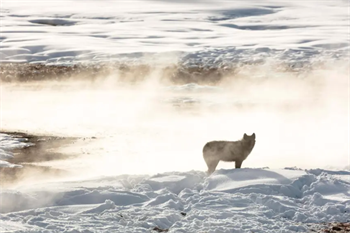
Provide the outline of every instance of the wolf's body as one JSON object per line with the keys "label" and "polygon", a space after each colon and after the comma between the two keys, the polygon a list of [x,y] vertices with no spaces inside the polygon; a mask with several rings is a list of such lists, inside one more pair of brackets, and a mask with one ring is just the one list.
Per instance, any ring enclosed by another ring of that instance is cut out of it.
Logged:
{"label": "wolf's body", "polygon": [[250,136],[245,134],[241,140],[237,141],[213,141],[206,143],[203,149],[203,157],[208,167],[208,173],[210,174],[214,172],[219,162],[220,161],[235,162],[235,168],[240,168],[243,162],[248,156],[251,152],[255,145],[255,133]]}

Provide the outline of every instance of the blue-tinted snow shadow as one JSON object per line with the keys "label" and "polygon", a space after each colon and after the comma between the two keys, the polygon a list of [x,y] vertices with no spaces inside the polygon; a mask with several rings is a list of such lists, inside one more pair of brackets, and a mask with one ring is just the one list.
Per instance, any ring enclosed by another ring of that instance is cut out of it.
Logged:
{"label": "blue-tinted snow shadow", "polygon": [[213,174],[219,175],[219,174],[227,176],[230,180],[235,181],[253,180],[258,179],[263,179],[261,178],[268,179],[274,179],[278,181],[278,183],[283,184],[287,184],[293,181],[280,174],[273,171],[268,170],[264,169],[244,168],[242,169],[222,169],[218,170]]}

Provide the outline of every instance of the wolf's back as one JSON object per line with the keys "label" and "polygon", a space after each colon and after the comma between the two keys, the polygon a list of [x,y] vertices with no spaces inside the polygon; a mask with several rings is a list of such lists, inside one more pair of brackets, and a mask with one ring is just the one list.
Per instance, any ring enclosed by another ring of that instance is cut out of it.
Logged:
{"label": "wolf's back", "polygon": [[203,153],[208,152],[219,152],[223,151],[229,142],[227,141],[211,141],[207,143],[206,143],[204,147],[203,148]]}
{"label": "wolf's back", "polygon": [[211,141],[206,144],[203,148],[203,157],[206,159],[210,159],[228,161],[233,161],[238,155],[242,154],[243,148],[240,141]]}

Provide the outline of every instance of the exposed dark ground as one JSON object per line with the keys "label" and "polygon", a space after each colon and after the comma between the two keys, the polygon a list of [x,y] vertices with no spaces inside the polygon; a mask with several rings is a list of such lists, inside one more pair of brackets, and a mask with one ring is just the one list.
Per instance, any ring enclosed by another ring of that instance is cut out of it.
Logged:
{"label": "exposed dark ground", "polygon": [[341,233],[350,232],[350,222],[346,222],[348,223],[330,223],[312,224],[312,225],[309,232],[328,233]]}
{"label": "exposed dark ground", "polygon": [[[26,64],[6,63],[0,65],[1,80],[5,82],[24,82],[48,80],[67,80],[72,79],[76,80],[93,81],[99,78],[104,77],[118,73],[120,81],[133,82],[143,81],[151,72],[158,68],[147,65],[107,64],[88,64],[90,65],[78,64],[69,66],[34,64]],[[221,80],[223,76],[229,73],[233,73],[234,69],[224,69],[200,67],[186,69],[175,66],[159,67],[161,77],[165,77],[163,81],[170,81],[174,83],[187,83],[191,82],[202,83],[215,83]]]}
{"label": "exposed dark ground", "polygon": [[[129,82],[133,83],[142,81],[148,78],[151,73],[156,71],[158,76],[162,79],[158,80],[164,83],[181,84],[193,83],[202,84],[215,84],[225,80],[226,77],[249,78],[238,74],[242,68],[250,67],[252,70],[257,64],[235,64],[228,66],[209,67],[200,65],[188,67],[180,65],[171,65],[159,67],[145,64],[125,64],[115,63],[93,64],[76,64],[67,66],[59,65],[31,64],[29,63],[4,63],[0,65],[0,80],[7,83],[20,82],[25,82],[49,80],[75,80],[94,81],[103,77],[112,76],[119,73],[118,80],[124,82]],[[295,67],[289,64],[279,64],[271,68],[278,71],[289,72],[300,72],[300,70],[309,70],[309,65]]]}

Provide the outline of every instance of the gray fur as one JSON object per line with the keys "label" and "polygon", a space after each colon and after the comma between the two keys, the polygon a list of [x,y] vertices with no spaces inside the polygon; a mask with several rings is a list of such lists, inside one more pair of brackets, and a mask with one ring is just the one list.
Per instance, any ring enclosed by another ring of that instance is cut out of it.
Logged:
{"label": "gray fur", "polygon": [[208,175],[214,172],[219,162],[220,161],[235,162],[235,168],[241,168],[242,162],[246,159],[253,149],[255,145],[255,132],[249,137],[246,133],[241,140],[237,141],[213,141],[206,143],[203,149],[203,157],[208,167]]}

